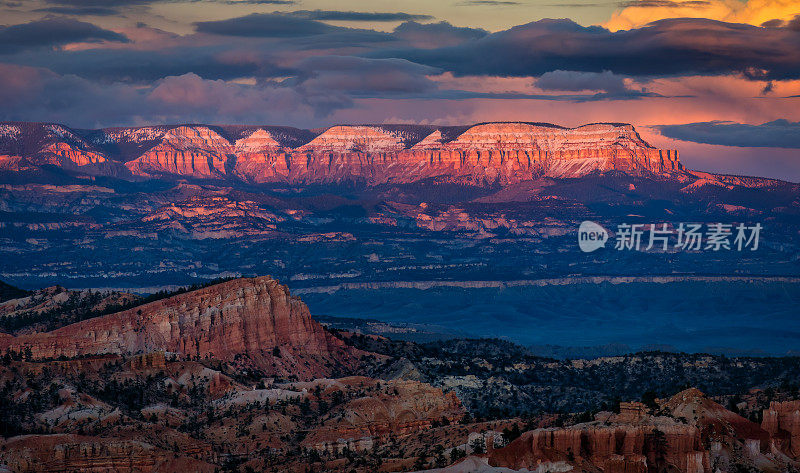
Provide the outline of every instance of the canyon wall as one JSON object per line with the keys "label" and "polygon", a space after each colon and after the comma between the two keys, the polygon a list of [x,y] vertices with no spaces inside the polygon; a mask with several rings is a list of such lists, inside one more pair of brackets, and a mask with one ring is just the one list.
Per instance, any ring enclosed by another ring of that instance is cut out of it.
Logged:
{"label": "canyon wall", "polygon": [[649,467],[663,462],[672,466],[682,473],[699,473],[710,472],[709,453],[702,448],[700,433],[695,426],[674,424],[670,425],[614,425],[610,426],[588,425],[579,425],[563,429],[541,429],[527,432],[505,448],[492,452],[489,461],[491,465],[518,469],[527,468],[535,471],[539,463],[564,461],[589,464],[607,473],[646,472]]}
{"label": "canyon wall", "polygon": [[338,370],[354,369],[361,354],[328,333],[310,316],[307,306],[289,293],[288,289],[269,277],[238,279],[170,297],[115,314],[82,321],[50,332],[0,337],[0,353],[10,351],[29,354],[33,359],[72,357],[110,353],[126,355],[163,351],[184,357],[211,358],[250,365],[276,375],[287,376],[293,374],[305,379],[332,375]]}
{"label": "canyon wall", "polygon": [[677,151],[656,149],[642,140],[632,125],[604,123],[565,128],[553,124],[515,123],[489,123],[458,127],[395,125],[343,125],[315,131],[278,127],[245,127],[194,125],[97,130],[81,132],[50,124],[12,123],[0,124],[0,151],[6,168],[23,167],[20,161],[40,165],[49,164],[93,174],[112,174],[121,177],[189,177],[203,179],[233,178],[252,183],[317,183],[362,182],[370,185],[413,182],[428,178],[475,184],[512,183],[543,176],[558,177],[578,177],[594,171],[602,172],[616,170],[638,175],[667,175],[682,170]]}
{"label": "canyon wall", "polygon": [[788,401],[784,402],[771,402],[769,408],[763,411],[762,428],[769,433],[773,440],[773,446],[790,457],[796,460],[800,459],[800,401]]}

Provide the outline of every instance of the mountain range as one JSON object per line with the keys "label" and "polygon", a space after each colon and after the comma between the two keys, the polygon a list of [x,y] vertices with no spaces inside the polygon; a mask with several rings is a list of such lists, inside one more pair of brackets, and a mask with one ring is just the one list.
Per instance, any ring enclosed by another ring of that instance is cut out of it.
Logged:
{"label": "mountain range", "polygon": [[454,182],[509,184],[537,177],[574,177],[597,171],[619,170],[635,174],[667,174],[682,170],[677,151],[655,149],[643,140],[630,124],[600,123],[571,128],[542,123],[485,123],[468,126],[377,125],[341,125],[315,131],[275,126],[260,127],[244,126],[188,125],[76,130],[59,124],[7,122],[0,124],[0,169],[21,170],[31,166],[51,165],[86,174],[131,178],[186,177],[205,179],[234,179],[249,183],[298,183],[362,181],[371,185],[390,182],[406,183],[436,176]]}

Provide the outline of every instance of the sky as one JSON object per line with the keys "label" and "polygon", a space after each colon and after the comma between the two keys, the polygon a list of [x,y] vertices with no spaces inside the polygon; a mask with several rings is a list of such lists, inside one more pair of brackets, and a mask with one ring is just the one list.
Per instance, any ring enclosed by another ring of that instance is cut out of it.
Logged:
{"label": "sky", "polygon": [[309,128],[345,123],[426,123],[456,125],[490,121],[532,121],[574,126],[592,122],[628,122],[653,146],[678,149],[687,168],[800,181],[800,0],[373,0],[0,0],[0,121],[52,121],[78,128],[174,123],[287,125]]}

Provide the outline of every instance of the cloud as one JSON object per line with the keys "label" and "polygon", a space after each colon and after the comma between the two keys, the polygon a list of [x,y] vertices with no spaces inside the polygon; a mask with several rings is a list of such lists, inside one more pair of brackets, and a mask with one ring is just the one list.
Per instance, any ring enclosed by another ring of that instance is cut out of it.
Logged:
{"label": "cloud", "polygon": [[70,75],[59,75],[43,69],[0,63],[0,100],[4,104],[0,109],[0,121],[55,121],[79,127],[92,127],[170,123],[271,123],[309,125],[316,118],[351,103],[326,103],[324,110],[313,103],[314,97],[306,97],[298,90],[273,84],[246,85],[217,80],[208,80],[191,73],[163,78],[146,87],[120,83],[101,83]]}
{"label": "cloud", "polygon": [[367,29],[348,28],[330,25],[323,22],[282,13],[255,13],[246,16],[216,21],[197,22],[195,25],[197,32],[222,36],[270,39],[283,39],[287,41],[282,48],[296,50],[350,48],[357,47],[362,44],[391,41],[393,39],[389,34]]}
{"label": "cloud", "polygon": [[624,77],[615,75],[609,71],[604,71],[600,73],[557,70],[546,73],[536,80],[536,86],[544,90],[568,91],[600,90],[612,93],[622,93],[630,91],[625,84]]}
{"label": "cloud", "polygon": [[672,18],[703,18],[735,23],[741,23],[753,25],[760,25],[772,20],[788,21],[796,15],[800,14],[800,4],[795,0],[748,0],[742,1],[720,0],[634,0],[621,3],[622,9],[614,12],[609,20],[604,26],[614,31],[637,28],[647,25],[654,21]]}
{"label": "cloud", "polygon": [[74,76],[61,76],[45,69],[5,64],[0,63],[0,100],[3,104],[0,108],[0,120],[58,121],[88,127],[92,127],[98,124],[112,123],[118,120],[122,123],[130,123],[136,120],[137,112],[148,112],[141,107],[145,91],[131,87],[115,84],[99,84]]}
{"label": "cloud", "polygon": [[[198,2],[202,0],[114,0],[112,3],[107,0],[44,0],[50,4],[72,6],[77,8],[86,7],[113,7],[117,8],[122,7],[142,5],[148,5],[160,3]],[[292,0],[206,0],[213,3],[219,3],[233,5],[289,5],[297,3]]]}
{"label": "cloud", "polygon": [[295,90],[290,88],[271,85],[254,86],[234,84],[219,80],[207,80],[190,73],[180,76],[169,77],[159,80],[147,95],[146,99],[148,106],[160,112],[164,117],[179,116],[183,121],[218,122],[222,119],[232,120],[238,122],[250,120],[279,120],[283,117],[291,121],[299,115],[312,115],[314,111],[306,99]]}
{"label": "cloud", "polygon": [[419,48],[431,48],[457,45],[469,40],[473,40],[481,38],[489,34],[486,30],[464,27],[456,27],[447,22],[432,23],[424,24],[412,21],[408,21],[396,27],[393,33],[395,37],[404,41],[411,46]]}
{"label": "cloud", "polygon": [[287,13],[292,16],[313,20],[332,21],[354,21],[377,22],[388,22],[418,20],[429,20],[433,18],[432,16],[423,14],[413,14],[401,12],[368,12],[346,11],[312,10],[300,10]]}
{"label": "cloud", "polygon": [[318,35],[335,32],[341,29],[318,21],[308,19],[279,14],[268,14],[255,13],[245,16],[222,20],[199,22],[195,23],[197,32],[229,36],[275,38],[288,38]]}
{"label": "cloud", "polygon": [[109,16],[118,14],[117,10],[113,8],[88,6],[54,6],[50,7],[46,7],[35,10],[37,12],[51,13],[61,15],[92,16]]}
{"label": "cloud", "polygon": [[700,19],[670,19],[656,22],[649,26],[637,29],[615,32],[596,26],[585,27],[568,20],[543,20],[518,26],[458,45],[434,49],[394,50],[377,53],[397,57],[451,71],[457,75],[537,76],[555,70],[566,70],[601,73],[607,70],[617,74],[641,77],[692,75],[743,74],[754,80],[775,80],[800,78],[800,33],[784,28],[772,29]]}
{"label": "cloud", "polygon": [[245,77],[264,77],[280,75],[295,74],[290,70],[274,65],[266,53],[255,53],[249,54],[245,51],[233,50],[223,45],[201,45],[194,47],[183,45],[166,47],[159,50],[124,49],[120,50],[102,49],[90,49],[56,53],[50,52],[34,56],[26,55],[15,59],[27,65],[47,68],[59,74],[79,76],[88,79],[109,82],[121,82],[141,84],[149,84],[164,77],[193,73],[208,79],[222,79],[227,80]]}
{"label": "cloud", "polygon": [[777,28],[787,28],[796,31],[800,31],[800,13],[793,18],[789,20],[777,19],[770,20],[765,22],[761,25],[762,27]]}
{"label": "cloud", "polygon": [[[44,0],[49,4],[73,6],[74,7],[108,7],[110,2],[106,0]],[[112,3],[116,6],[125,6],[140,5],[158,2],[164,0],[116,0]]]}
{"label": "cloud", "polygon": [[420,93],[436,89],[436,84],[426,76],[441,72],[434,68],[413,63],[400,59],[374,59],[340,56],[319,56],[306,59],[295,66],[301,73],[296,83],[305,90],[326,93],[334,91],[363,96],[379,96]]}
{"label": "cloud", "polygon": [[800,122],[793,122],[783,119],[756,125],[743,124],[731,122],[716,121],[693,123],[677,125],[662,125],[654,127],[664,136],[679,140],[699,143],[739,147],[770,147],[800,149]]}
{"label": "cloud", "polygon": [[121,34],[101,28],[93,24],[65,18],[46,18],[41,20],[4,27],[0,27],[0,53],[8,54],[36,48],[57,47],[76,42],[100,42],[104,41],[127,42],[128,38]]}

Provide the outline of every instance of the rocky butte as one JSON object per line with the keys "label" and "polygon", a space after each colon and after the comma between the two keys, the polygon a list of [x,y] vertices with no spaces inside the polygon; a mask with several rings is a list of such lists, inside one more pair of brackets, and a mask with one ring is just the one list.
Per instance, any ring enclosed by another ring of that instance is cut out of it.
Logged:
{"label": "rocky butte", "polygon": [[709,473],[713,471],[738,471],[734,465],[748,462],[757,465],[760,471],[788,471],[796,457],[791,449],[792,432],[781,427],[791,428],[792,416],[797,417],[797,401],[774,403],[764,413],[765,428],[726,409],[693,387],[678,393],[668,400],[661,400],[657,415],[651,415],[642,403],[620,403],[620,414],[602,412],[596,415],[595,421],[562,428],[537,429],[527,432],[504,448],[491,452],[488,457],[489,464],[516,469],[525,468],[534,471],[540,471],[564,462],[577,466],[579,471],[602,471],[606,473],[645,473],[649,471],[676,471],[684,473]]}
{"label": "rocky butte", "polygon": [[251,366],[279,376],[295,375],[304,380],[334,375],[339,369],[354,369],[363,353],[349,346],[329,333],[310,316],[307,306],[289,293],[287,288],[268,276],[249,279],[237,279],[153,302],[114,314],[86,320],[51,331],[15,336],[0,334],[0,352],[30,353],[32,359],[69,358],[102,354],[133,355],[161,351],[199,359],[211,358]]}
{"label": "rocky butte", "polygon": [[656,149],[642,139],[631,124],[599,123],[570,128],[544,123],[505,122],[485,123],[467,126],[379,125],[342,125],[316,130],[276,127],[190,125],[74,130],[58,124],[8,122],[0,124],[0,169],[14,171],[50,164],[79,173],[127,178],[186,177],[205,179],[234,179],[252,183],[317,183],[364,182],[370,185],[385,183],[407,183],[429,178],[472,184],[508,184],[540,177],[578,177],[594,171],[620,170],[634,175],[667,176],[683,170],[677,151]]}

